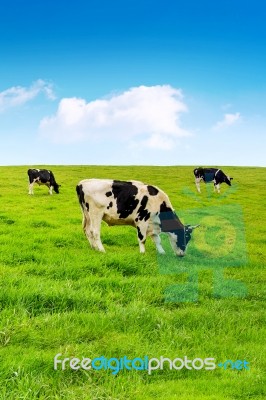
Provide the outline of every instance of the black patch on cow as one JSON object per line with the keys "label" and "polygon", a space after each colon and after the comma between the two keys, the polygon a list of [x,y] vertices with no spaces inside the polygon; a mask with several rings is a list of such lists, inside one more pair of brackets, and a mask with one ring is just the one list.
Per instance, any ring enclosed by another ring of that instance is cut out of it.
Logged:
{"label": "black patch on cow", "polygon": [[80,205],[83,206],[84,202],[85,204],[85,200],[82,184],[81,184],[76,186],[76,190]]}
{"label": "black patch on cow", "polygon": [[150,214],[146,207],[148,200],[148,196],[144,195],[142,199],[140,205],[140,206],[137,213],[138,213],[139,220],[141,220],[142,222],[143,218],[145,222],[146,221],[150,218]]}
{"label": "black patch on cow", "polygon": [[199,168],[194,170],[194,174],[196,178],[200,178],[205,182],[210,182],[214,180],[215,174],[218,170],[219,169],[213,168]]}
{"label": "black patch on cow", "polygon": [[213,181],[215,177],[215,173],[211,172],[205,172],[203,178],[203,180],[207,183],[211,182]]}
{"label": "black patch on cow", "polygon": [[138,236],[139,240],[142,241],[143,241],[144,237],[141,232],[140,228],[138,227],[137,226]]}
{"label": "black patch on cow", "polygon": [[177,247],[178,247],[183,251],[187,250],[186,249],[187,241],[186,243],[185,231],[185,227],[181,228],[183,229],[177,229],[175,233],[176,233],[177,237]]}
{"label": "black patch on cow", "polygon": [[160,212],[159,216],[161,223],[161,231],[163,232],[167,232],[176,233],[176,231],[180,230],[184,230],[184,226],[176,214],[173,210],[169,210],[171,211]]}
{"label": "black patch on cow", "polygon": [[112,196],[113,193],[111,191],[107,191],[109,192],[106,192],[106,196],[108,197]]}
{"label": "black patch on cow", "polygon": [[189,225],[187,225],[182,228],[184,229],[179,229],[176,231],[177,237],[177,246],[183,251],[185,251],[188,244],[191,238],[192,230],[191,226]]}
{"label": "black patch on cow", "polygon": [[135,218],[135,222],[138,222],[138,218]]}
{"label": "black patch on cow", "polygon": [[151,196],[154,196],[158,194],[159,190],[153,186],[149,185],[147,187],[148,191]]}
{"label": "black patch on cow", "polygon": [[206,183],[213,181],[216,173],[217,173],[218,169],[214,168],[199,168],[194,170],[194,174],[196,178],[200,178]]}
{"label": "black patch on cow", "polygon": [[[176,243],[178,248],[179,248],[183,251],[185,251],[188,243],[191,238],[192,228],[189,226],[184,226],[177,215],[176,214],[173,210],[162,212],[159,215],[159,216],[161,223],[161,231],[163,232],[167,232],[174,233],[177,237]],[[164,205],[162,208],[165,208],[165,203]],[[166,207],[167,208],[169,209],[169,207]]]}
{"label": "black patch on cow", "polygon": [[134,210],[137,207],[139,200],[135,198],[138,192],[138,188],[131,182],[114,180],[112,186],[112,192],[117,203],[117,211],[120,219],[126,218],[131,215]]}
{"label": "black patch on cow", "polygon": [[167,205],[166,207],[166,202],[164,201],[160,206],[160,213],[165,212],[169,212],[173,210],[169,207]]}
{"label": "black patch on cow", "polygon": [[83,189],[82,184],[76,186],[76,190],[79,201],[80,204],[83,209],[84,204],[86,207],[87,211],[89,211],[89,203],[87,202],[85,202],[85,197]]}
{"label": "black patch on cow", "polygon": [[108,206],[107,205],[107,209],[111,208],[113,206],[113,202],[110,202]]}

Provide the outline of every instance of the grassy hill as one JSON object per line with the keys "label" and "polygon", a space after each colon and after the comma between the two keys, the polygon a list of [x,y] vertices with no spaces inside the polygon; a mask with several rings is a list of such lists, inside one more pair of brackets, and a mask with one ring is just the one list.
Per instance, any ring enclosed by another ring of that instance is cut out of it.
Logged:
{"label": "grassy hill", "polygon": [[[0,399],[198,399],[196,400],[263,399],[263,374],[265,370],[263,318],[265,303],[263,296],[265,270],[265,168],[223,167],[224,171],[234,177],[232,188],[222,184],[220,195],[213,193],[212,185],[202,185],[202,194],[197,194],[191,167],[105,166],[50,166],[60,186],[60,195],[49,196],[46,186],[34,187],[34,196],[28,196],[27,167],[0,167]],[[139,253],[136,229],[129,227],[112,227],[102,224],[102,241],[106,250],[105,255],[91,250],[81,228],[82,217],[75,190],[76,184],[82,179],[90,177],[139,180],[158,186],[168,194],[177,213],[184,223],[201,224],[194,233],[185,258],[175,258],[171,253],[167,238],[162,239],[167,252],[166,256],[158,256],[151,240],[147,240],[145,255]],[[115,375],[111,370],[72,370],[67,364],[65,370],[54,370],[54,356],[60,352],[63,357],[92,358],[103,356],[107,358],[161,358],[215,358],[215,364],[246,359],[249,368],[217,367],[213,370],[197,369],[170,369],[166,360],[163,369],[157,369],[148,374],[147,370],[122,370]]]}

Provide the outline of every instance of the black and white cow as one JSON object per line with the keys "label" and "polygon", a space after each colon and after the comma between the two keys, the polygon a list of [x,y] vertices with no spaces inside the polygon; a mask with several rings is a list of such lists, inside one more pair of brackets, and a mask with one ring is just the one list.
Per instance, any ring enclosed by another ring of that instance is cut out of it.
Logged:
{"label": "black and white cow", "polygon": [[197,168],[192,172],[194,172],[196,188],[200,194],[200,182],[202,179],[205,183],[212,182],[214,183],[214,191],[216,191],[216,189],[219,194],[220,192],[220,184],[224,182],[228,185],[231,186],[231,180],[234,179],[224,174],[225,173],[221,170],[216,168]]}
{"label": "black and white cow", "polygon": [[54,177],[53,172],[45,169],[30,169],[28,170],[29,182],[29,194],[33,194],[33,186],[35,182],[39,185],[45,185],[49,188],[49,192],[51,196],[53,188],[54,190],[58,195],[60,185],[57,184]]}
{"label": "black and white cow", "polygon": [[101,222],[103,220],[109,225],[131,225],[137,229],[138,240],[141,254],[145,252],[145,242],[147,236],[151,236],[159,253],[164,253],[159,236],[160,232],[166,232],[169,236],[171,245],[176,255],[181,256],[185,254],[186,247],[191,237],[191,234],[195,226],[188,225],[184,226],[176,214],[167,195],[161,190],[154,186],[148,185],[138,181],[125,181],[105,179],[84,179],[77,185],[76,190],[83,214],[83,229],[92,248],[104,252],[104,248],[101,242],[100,234]]}

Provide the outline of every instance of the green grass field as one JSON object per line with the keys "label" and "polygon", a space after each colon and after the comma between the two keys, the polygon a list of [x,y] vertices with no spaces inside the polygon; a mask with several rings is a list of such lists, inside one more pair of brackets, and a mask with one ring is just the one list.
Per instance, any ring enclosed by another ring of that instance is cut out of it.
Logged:
{"label": "green grass field", "polygon": [[[234,178],[232,188],[222,184],[220,195],[213,193],[212,185],[202,185],[202,193],[197,195],[191,167],[166,167],[50,166],[61,188],[59,195],[49,196],[46,186],[34,187],[34,196],[28,196],[27,167],[0,167],[0,399],[170,399],[189,400],[264,399],[263,387],[265,374],[265,331],[264,326],[265,299],[262,294],[265,287],[265,168],[223,167]],[[201,225],[194,233],[185,258],[173,258],[166,237],[161,237],[168,254],[159,257],[151,240],[147,239],[145,255],[139,254],[136,230],[130,227],[112,227],[102,224],[102,241],[106,250],[105,255],[91,250],[81,228],[82,217],[75,190],[76,184],[82,179],[90,177],[140,180],[158,186],[168,194],[177,213],[183,222]],[[169,369],[169,364],[148,374],[147,370],[123,370],[116,374],[109,370],[54,370],[54,356],[59,353],[64,357],[116,357],[183,358],[214,358],[216,364],[229,360],[247,360],[249,369],[216,368],[212,370]]]}

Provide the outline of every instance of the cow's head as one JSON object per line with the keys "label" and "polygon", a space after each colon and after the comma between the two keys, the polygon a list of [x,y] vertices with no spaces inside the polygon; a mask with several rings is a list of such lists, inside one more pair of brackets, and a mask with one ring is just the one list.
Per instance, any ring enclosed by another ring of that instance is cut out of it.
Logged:
{"label": "cow's head", "polygon": [[225,175],[224,178],[224,182],[230,186],[231,186],[231,180],[233,180],[233,178],[229,178],[231,177]]}
{"label": "cow's head", "polygon": [[59,194],[59,187],[62,185],[58,185],[56,182],[53,186],[55,193]]}
{"label": "cow's head", "polygon": [[192,232],[198,225],[195,226],[187,225],[184,226],[174,211],[169,209],[168,211],[161,212],[159,215],[160,223],[161,227],[161,231],[167,233],[169,236],[171,245],[173,250],[176,255],[180,256],[184,256],[188,242],[190,241]]}
{"label": "cow's head", "polygon": [[197,227],[200,225],[193,226],[189,225],[186,225],[181,228],[177,230],[174,232],[169,233],[170,239],[171,244],[174,251],[177,256],[184,256],[186,251],[187,246],[191,238],[192,231]]}

